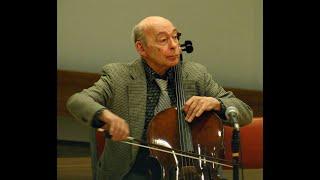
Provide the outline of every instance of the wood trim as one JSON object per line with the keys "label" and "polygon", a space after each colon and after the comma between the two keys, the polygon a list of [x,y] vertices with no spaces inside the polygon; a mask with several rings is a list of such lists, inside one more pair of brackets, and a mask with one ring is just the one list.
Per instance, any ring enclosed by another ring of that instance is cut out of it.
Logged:
{"label": "wood trim", "polygon": [[261,91],[255,90],[241,89],[235,88],[231,88],[225,87],[224,89],[227,91],[232,91],[235,96],[247,104],[252,108],[254,117],[262,117],[263,115],[263,92]]}
{"label": "wood trim", "polygon": [[100,78],[100,75],[96,73],[92,73],[78,72],[72,71],[58,70],[57,73],[57,106],[58,104],[57,111],[57,116],[71,116],[69,112],[67,111],[66,107],[66,103],[69,97],[75,93],[78,92],[82,91],[82,90],[91,86]]}
{"label": "wood trim", "polygon": [[[65,116],[69,117],[71,116],[67,110],[65,106],[68,98],[75,93],[80,91],[93,85],[101,76],[97,73],[93,73],[81,72],[61,70],[57,70],[57,102],[58,100],[57,115],[60,116]],[[224,89],[228,91],[232,91],[236,96],[251,107],[254,113],[254,117],[263,117],[263,95],[262,91],[252,90],[233,88],[229,88],[225,87]]]}

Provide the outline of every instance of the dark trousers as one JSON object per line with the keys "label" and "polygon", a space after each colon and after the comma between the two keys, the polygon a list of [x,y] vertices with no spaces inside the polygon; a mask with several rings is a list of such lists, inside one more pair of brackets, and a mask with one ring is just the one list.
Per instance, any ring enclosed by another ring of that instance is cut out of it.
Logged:
{"label": "dark trousers", "polygon": [[150,178],[148,174],[143,174],[132,171],[131,171],[122,179],[125,180],[149,180]]}
{"label": "dark trousers", "polygon": [[148,155],[149,151],[148,150],[144,148],[140,148],[135,162],[129,173],[127,173],[123,179],[126,180],[146,180],[151,179],[151,178],[148,171],[149,167],[148,160]]}

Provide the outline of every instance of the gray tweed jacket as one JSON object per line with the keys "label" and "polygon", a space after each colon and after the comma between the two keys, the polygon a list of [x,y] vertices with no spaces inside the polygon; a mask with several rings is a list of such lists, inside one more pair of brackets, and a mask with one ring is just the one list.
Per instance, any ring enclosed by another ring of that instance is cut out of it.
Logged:
{"label": "gray tweed jacket", "polygon": [[[78,120],[90,127],[95,113],[100,109],[106,107],[111,111],[124,119],[128,122],[130,130],[130,136],[140,139],[142,135],[144,125],[146,106],[146,98],[147,91],[146,78],[141,58],[131,63],[126,64],[116,63],[109,64],[103,67],[101,78],[91,87],[73,95],[68,100],[67,107],[71,114]],[[182,68],[183,85],[185,90],[186,100],[195,95],[202,96],[208,96],[220,98],[226,107],[231,106],[235,106],[240,111],[239,120],[240,127],[250,123],[252,119],[252,111],[250,107],[240,100],[236,98],[232,92],[227,92],[215,82],[204,66],[194,62],[184,61]],[[138,148],[130,145],[106,139],[106,146],[99,160],[96,155],[95,129],[91,128],[91,142],[93,175],[93,179],[103,180],[110,179],[121,179],[130,169],[134,162]]]}

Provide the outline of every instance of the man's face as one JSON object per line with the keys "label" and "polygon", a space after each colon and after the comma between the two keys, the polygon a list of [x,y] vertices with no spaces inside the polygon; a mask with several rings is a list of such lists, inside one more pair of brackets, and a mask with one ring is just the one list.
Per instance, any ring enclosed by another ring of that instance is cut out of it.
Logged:
{"label": "man's face", "polygon": [[160,74],[164,73],[168,69],[176,65],[179,61],[179,56],[181,51],[180,46],[178,40],[178,33],[176,29],[169,21],[159,23],[155,24],[145,30],[146,45],[144,47],[144,52],[142,55],[147,62],[150,67]]}

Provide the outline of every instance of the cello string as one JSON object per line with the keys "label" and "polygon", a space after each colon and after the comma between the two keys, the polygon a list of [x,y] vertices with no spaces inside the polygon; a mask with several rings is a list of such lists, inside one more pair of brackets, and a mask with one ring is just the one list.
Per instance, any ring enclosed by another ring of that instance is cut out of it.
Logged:
{"label": "cello string", "polygon": [[[177,66],[177,81],[176,83],[178,87],[177,89],[178,89],[177,94],[179,103],[178,112],[179,119],[178,119],[181,126],[180,138],[182,142],[181,142],[182,144],[181,145],[183,149],[181,150],[186,151],[188,150],[188,146],[187,145],[188,141],[186,140],[185,133],[187,132],[185,126],[185,122],[183,113],[183,109],[184,99],[183,100],[184,95],[184,93],[183,95],[184,90],[182,86],[182,80],[181,76],[182,72],[181,68],[182,64],[182,56],[180,62]],[[187,159],[183,157],[182,158],[182,167],[187,166]],[[182,177],[185,179],[185,176]]]}
{"label": "cello string", "polygon": [[[183,126],[183,138],[185,146],[184,152],[189,152],[190,148],[190,142],[191,142],[189,138],[190,134],[190,131],[188,131],[188,125],[185,120],[185,117],[183,113],[183,107],[185,103],[184,94],[184,89],[182,83],[182,62],[181,62],[179,70],[179,83],[178,83],[180,87],[180,92],[181,108],[180,106],[181,119],[180,119]],[[190,158],[185,158],[184,156],[185,166],[188,167],[190,163]],[[185,175],[183,176],[187,179],[191,179],[190,174],[191,173],[184,173]],[[187,168],[186,171],[188,170]]]}
{"label": "cello string", "polygon": [[[187,123],[185,119],[185,117],[183,113],[183,107],[186,101],[185,100],[185,96],[182,82],[182,61],[181,64],[179,74],[179,83],[181,91],[181,117],[181,121],[183,125],[184,133],[185,131],[183,138],[184,138],[184,142],[186,146],[186,147],[185,151],[189,152],[192,148],[190,147],[192,140],[191,142],[190,135],[191,133],[189,129],[189,125]],[[186,162],[185,163],[186,166],[190,166],[191,165],[190,162],[191,159],[189,158],[184,158]],[[187,173],[187,179],[193,179],[189,176],[191,176],[191,173]]]}
{"label": "cello string", "polygon": [[[178,93],[179,89],[178,82],[179,81],[178,76],[178,65],[180,64],[177,64],[174,68],[175,72],[175,76],[176,92],[176,97],[177,109],[178,115],[177,113],[178,119],[179,133],[179,137],[182,137],[181,136],[182,127],[180,121],[180,117],[179,110],[180,106],[179,95],[179,91]],[[183,142],[182,142],[183,140],[181,138],[179,138],[180,144],[180,150],[183,150]],[[182,164],[184,163],[182,162],[181,162]]]}
{"label": "cello string", "polygon": [[[177,64],[176,69],[176,83],[177,89],[176,89],[177,94],[178,114],[179,130],[180,141],[180,145],[182,149],[180,150],[185,151],[186,149],[186,142],[184,138],[183,133],[185,128],[184,127],[183,119],[182,108],[183,101],[182,96],[183,90],[181,86],[181,67],[182,61],[181,61]],[[182,157],[181,158],[181,170],[186,164],[186,158]],[[183,178],[185,178],[184,176]]]}
{"label": "cello string", "polygon": [[[188,152],[190,148],[190,141],[188,141],[188,136],[190,133],[187,128],[187,123],[186,125],[185,117],[183,113],[183,107],[185,103],[184,95],[184,91],[182,83],[182,62],[181,62],[179,70],[179,83],[178,83],[180,87],[180,93],[181,105],[180,109],[181,117],[181,122],[183,126],[183,132],[184,130],[183,136],[185,147],[184,151]],[[188,161],[189,163],[190,158],[184,158],[185,162],[185,164],[186,168],[189,164]],[[188,175],[191,173],[185,173],[183,174],[187,174],[183,176],[188,180],[189,179],[191,178]]]}
{"label": "cello string", "polygon": [[[185,117],[183,113],[183,107],[185,103],[184,88],[183,90],[182,79],[182,54],[181,56],[181,60],[179,64],[177,66],[177,75],[176,77],[177,81],[176,83],[178,87],[177,88],[179,93],[177,93],[178,98],[179,102],[178,110],[179,122],[181,124],[181,128],[178,130],[182,130],[183,131],[182,136],[180,132],[180,139],[182,139],[183,152],[184,151],[192,151],[192,144],[190,127],[189,126],[185,120]],[[182,167],[190,165],[192,165],[192,161],[189,157],[188,159],[183,157],[182,157]],[[188,180],[191,177],[187,177]],[[187,173],[187,175],[189,174],[191,173]]]}
{"label": "cello string", "polygon": [[[180,92],[179,94],[180,106],[179,110],[180,114],[180,118],[179,118],[182,125],[183,132],[184,132],[182,136],[184,147],[184,151],[192,151],[192,144],[191,137],[190,139],[191,133],[189,127],[189,126],[185,120],[185,117],[183,113],[183,107],[186,101],[185,102],[185,98],[184,91],[182,81],[182,60],[181,62],[178,71],[178,84]],[[187,166],[191,165],[191,159],[189,158],[182,158],[184,159],[183,161],[186,167]],[[187,179],[191,179],[191,177],[189,177],[190,173],[187,173],[188,176],[186,177]]]}
{"label": "cello string", "polygon": [[[186,146],[188,147],[184,150],[188,151],[191,151],[191,153],[193,149],[193,145],[191,135],[191,130],[189,124],[186,122],[184,114],[182,113],[182,117],[181,119],[183,123],[182,122],[184,129],[183,127],[186,136],[184,138],[183,136]],[[180,89],[182,89],[181,94],[181,98],[182,102],[181,111],[183,112],[183,105],[184,105],[186,101],[182,81],[182,62],[181,64],[179,74],[179,80]],[[192,166],[194,165],[192,159],[188,158],[187,160],[185,157],[186,161],[186,165]],[[191,176],[191,175],[189,172],[188,174]],[[193,178],[189,177],[187,178],[191,178],[191,179]]]}
{"label": "cello string", "polygon": [[[205,168],[205,172],[206,171],[209,178],[210,179],[212,179],[211,175],[210,171],[211,173],[209,163],[210,162],[206,162],[208,161],[204,158],[203,168]],[[204,146],[204,153],[202,154],[208,154],[209,150],[208,152],[207,146]]]}

